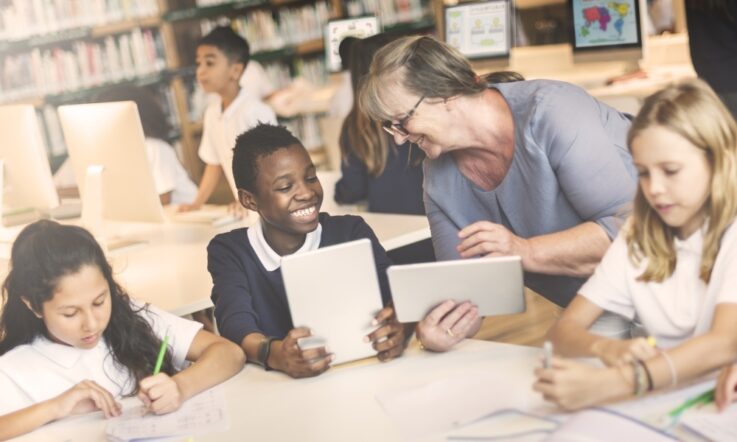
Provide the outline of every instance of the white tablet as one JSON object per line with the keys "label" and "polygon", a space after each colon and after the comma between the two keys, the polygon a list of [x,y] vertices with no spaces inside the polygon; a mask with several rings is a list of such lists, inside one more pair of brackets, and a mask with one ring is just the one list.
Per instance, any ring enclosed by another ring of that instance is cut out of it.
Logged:
{"label": "white tablet", "polygon": [[282,258],[281,268],[293,323],[295,327],[304,326],[310,328],[314,336],[324,339],[330,352],[336,356],[333,364],[374,356],[376,352],[370,343],[363,342],[363,338],[376,328],[370,324],[374,317],[383,307],[370,239],[362,239]]}
{"label": "white tablet", "polygon": [[470,301],[478,307],[480,316],[487,316],[520,313],[525,311],[525,305],[522,264],[519,256],[457,260],[393,266],[388,269],[388,277],[394,305],[398,320],[403,323],[421,321],[434,307],[446,300],[451,299],[457,302]]}

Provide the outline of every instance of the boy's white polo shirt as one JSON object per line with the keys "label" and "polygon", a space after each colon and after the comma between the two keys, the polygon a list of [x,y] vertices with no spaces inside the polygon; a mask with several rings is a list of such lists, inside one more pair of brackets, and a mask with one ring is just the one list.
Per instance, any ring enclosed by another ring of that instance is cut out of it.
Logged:
{"label": "boy's white polo shirt", "polygon": [[159,195],[171,192],[170,204],[189,204],[195,199],[197,192],[197,187],[190,179],[176,155],[174,148],[169,144],[162,140],[154,138],[146,138],[145,143],[153,175],[156,190]]}
{"label": "boy's white polo shirt", "polygon": [[247,92],[242,88],[235,100],[223,112],[221,96],[217,96],[209,103],[204,115],[203,124],[203,134],[198,153],[200,158],[208,165],[220,165],[223,169],[234,196],[237,201],[237,191],[234,180],[232,166],[233,150],[237,136],[260,123],[266,123],[277,124],[276,115],[270,107]]}
{"label": "boy's white polo shirt", "polygon": [[690,338],[707,332],[711,327],[715,306],[721,303],[737,303],[737,229],[733,223],[724,234],[708,285],[699,278],[703,243],[703,232],[701,228],[685,240],[675,239],[676,265],[674,273],[661,283],[636,281],[647,265],[644,259],[638,266],[634,266],[628,256],[626,240],[626,226],[622,229],[592,276],[579,291],[581,295],[601,308],[621,315],[631,320],[637,317],[650,335],[656,338],[659,347],[670,348]]}
{"label": "boy's white polo shirt", "polygon": [[[262,220],[260,220],[247,230],[247,237],[250,244],[263,266],[270,272],[280,268],[282,257],[270,247],[264,236],[263,231]],[[307,233],[303,245],[293,254],[298,254],[318,249],[320,245],[322,228],[319,222],[317,228],[313,231]]]}
{"label": "boy's white polo shirt", "polygon": [[[53,342],[44,337],[37,337],[32,343],[17,347],[0,357],[0,416],[57,396],[85,379],[93,380],[117,398],[132,392],[134,380],[128,371],[117,366],[104,339],[100,340],[95,348],[89,349],[81,349]],[[195,336],[202,327],[202,324],[178,317],[155,307],[149,306],[149,313],[139,313],[151,324],[155,334],[161,339],[168,334],[174,364],[179,370],[185,366],[186,356]],[[137,310],[143,305],[134,302],[133,309]]]}

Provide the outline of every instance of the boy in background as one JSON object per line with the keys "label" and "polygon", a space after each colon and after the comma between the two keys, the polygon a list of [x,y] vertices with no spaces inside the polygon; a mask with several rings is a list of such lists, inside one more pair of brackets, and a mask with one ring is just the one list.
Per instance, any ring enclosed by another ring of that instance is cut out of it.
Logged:
{"label": "boy in background", "polygon": [[[239,202],[248,209],[259,213],[259,220],[251,228],[240,228],[216,236],[208,246],[208,267],[213,279],[212,297],[220,334],[244,348],[249,360],[266,368],[284,372],[293,377],[307,377],[319,375],[330,367],[333,357],[324,347],[301,350],[297,343],[298,339],[309,336],[311,331],[303,327],[295,327],[292,322],[280,268],[282,256],[314,250],[319,248],[367,237],[371,242],[384,308],[372,319],[376,329],[365,338],[366,342],[372,342],[380,360],[386,361],[402,355],[413,325],[404,326],[398,322],[391,306],[386,270],[391,263],[374,233],[362,218],[355,216],[333,216],[319,212],[323,196],[323,191],[308,153],[299,140],[283,127],[261,124],[236,138],[233,160],[233,171],[239,194]],[[319,279],[326,275],[314,275]]]}
{"label": "boy in background", "polygon": [[271,108],[254,96],[241,88],[239,82],[249,61],[249,47],[247,42],[229,27],[223,26],[214,29],[198,42],[196,57],[196,74],[197,80],[205,92],[217,95],[208,105],[203,118],[203,134],[198,153],[206,166],[196,197],[192,203],[181,206],[180,211],[198,210],[210,198],[223,172],[236,200],[238,199],[231,165],[236,137],[260,122],[267,123],[276,123],[276,116]]}

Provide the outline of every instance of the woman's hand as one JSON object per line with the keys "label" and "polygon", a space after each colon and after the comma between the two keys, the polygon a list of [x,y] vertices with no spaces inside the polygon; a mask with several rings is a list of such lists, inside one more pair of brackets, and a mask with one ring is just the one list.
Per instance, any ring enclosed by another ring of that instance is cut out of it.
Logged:
{"label": "woman's hand", "polygon": [[467,226],[461,230],[458,235],[462,242],[456,247],[461,257],[466,258],[478,256],[504,256],[517,255],[522,258],[523,268],[527,268],[531,257],[531,248],[527,239],[514,235],[512,232],[502,225],[486,221],[478,221]]}
{"label": "woman's hand", "polygon": [[304,327],[292,328],[283,341],[274,341],[272,344],[271,354],[269,360],[269,366],[285,373],[294,378],[300,378],[317,376],[330,368],[330,364],[335,357],[331,354],[330,355],[325,347],[312,348],[303,350],[298,346],[298,339],[311,336],[310,330]]}
{"label": "woman's hand", "polygon": [[159,374],[142,379],[139,384],[139,390],[138,397],[150,411],[158,415],[169,413],[177,410],[182,404],[184,400],[179,387],[175,380],[164,373]]}
{"label": "woman's hand", "polygon": [[474,331],[479,319],[477,307],[469,302],[465,302],[457,305],[453,300],[447,300],[436,307],[418,324],[416,332],[418,340],[426,349],[439,352],[447,351]]}
{"label": "woman's hand", "polygon": [[658,349],[650,344],[646,338],[639,338],[627,340],[618,340],[601,338],[594,343],[591,347],[592,353],[608,366],[625,365],[630,363],[635,360],[647,360],[658,355]]}
{"label": "woman's hand", "polygon": [[95,382],[90,380],[86,380],[77,384],[73,387],[49,401],[55,408],[56,419],[60,419],[70,415],[87,413],[98,410],[101,410],[106,418],[116,417],[120,415],[122,409],[120,404],[116,402],[112,394]]}
{"label": "woman's hand", "polygon": [[737,395],[735,391],[737,388],[737,364],[725,367],[721,370],[719,375],[715,392],[715,402],[720,411],[723,411],[729,404],[737,399]]}
{"label": "woman's hand", "polygon": [[365,342],[373,342],[373,347],[378,353],[379,360],[383,362],[388,361],[399,356],[403,353],[405,346],[405,335],[404,326],[397,319],[394,311],[392,307],[385,307],[375,317],[371,325],[380,325],[377,329],[365,337]]}
{"label": "woman's hand", "polygon": [[567,359],[554,357],[550,368],[536,368],[535,373],[537,380],[533,386],[534,390],[542,393],[545,400],[552,402],[566,410],[575,410],[604,403],[616,398],[625,397],[632,388],[626,384],[623,374],[619,373],[619,368],[599,368]]}

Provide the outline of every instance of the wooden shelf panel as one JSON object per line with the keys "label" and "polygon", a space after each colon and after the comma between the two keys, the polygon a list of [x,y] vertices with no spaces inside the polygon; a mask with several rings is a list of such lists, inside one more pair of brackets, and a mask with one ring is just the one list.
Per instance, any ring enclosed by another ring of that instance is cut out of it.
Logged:
{"label": "wooden shelf panel", "polygon": [[123,33],[136,28],[148,28],[160,26],[162,22],[159,16],[152,16],[154,17],[139,18],[98,26],[93,28],[92,33],[92,37],[100,37],[122,33]]}
{"label": "wooden shelf panel", "polygon": [[210,6],[189,8],[171,11],[163,15],[163,20],[170,22],[175,22],[203,18],[215,15],[219,15],[242,9],[257,7],[270,4],[268,0],[239,0],[232,2]]}
{"label": "wooden shelf panel", "polygon": [[19,40],[11,41],[6,40],[0,41],[0,52],[6,53],[24,51],[39,47],[62,44],[84,39],[101,37],[128,32],[136,28],[145,28],[158,27],[161,23],[161,19],[157,16],[151,17],[137,18],[95,26],[72,28],[51,33],[34,36]]}
{"label": "wooden shelf panel", "polygon": [[170,79],[172,74],[169,70],[161,70],[163,71],[143,75],[115,82],[108,82],[90,87],[85,87],[77,90],[52,94],[48,94],[41,96],[29,97],[17,100],[0,101],[0,104],[31,104],[37,107],[47,104],[58,105],[83,101],[85,99],[91,97],[105,89],[112,86],[125,85],[129,85],[146,86]]}

